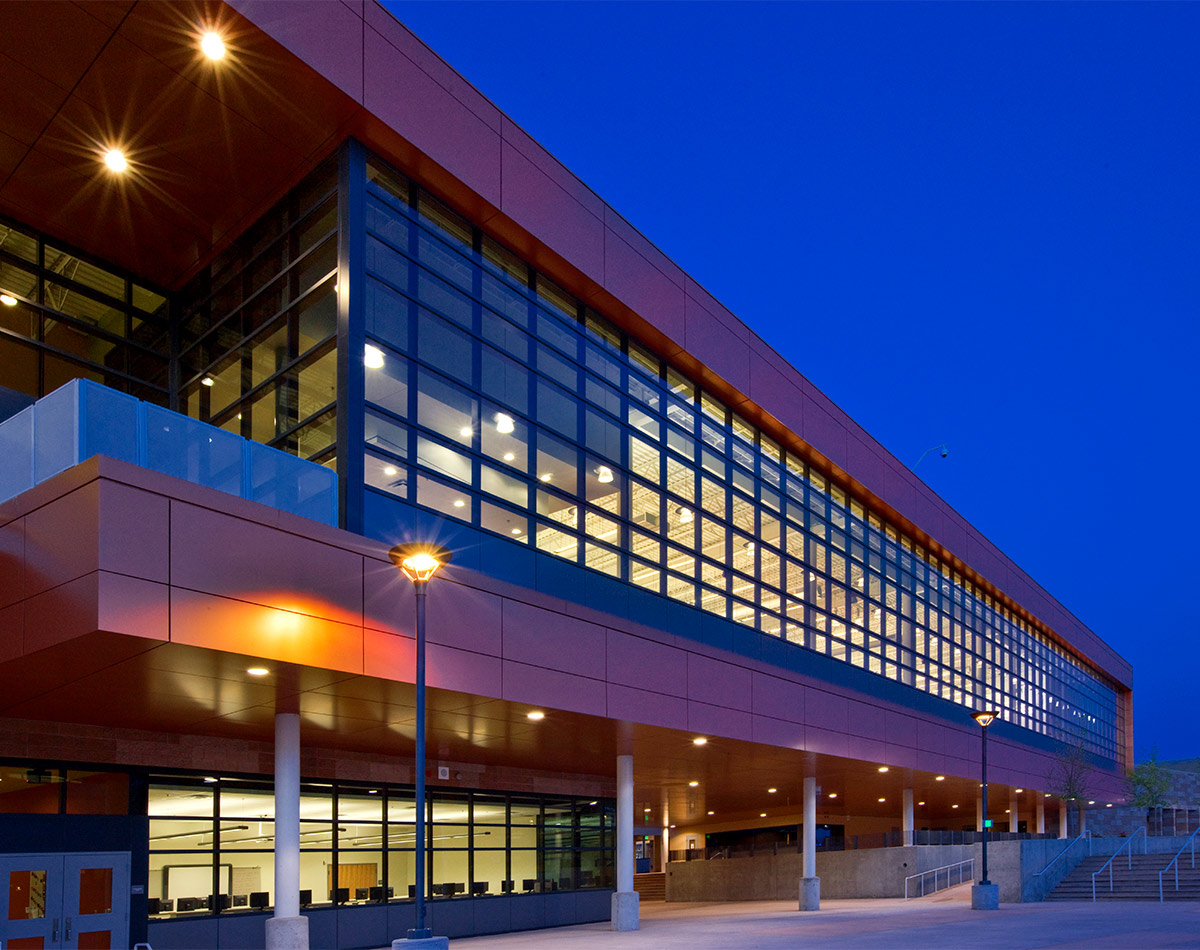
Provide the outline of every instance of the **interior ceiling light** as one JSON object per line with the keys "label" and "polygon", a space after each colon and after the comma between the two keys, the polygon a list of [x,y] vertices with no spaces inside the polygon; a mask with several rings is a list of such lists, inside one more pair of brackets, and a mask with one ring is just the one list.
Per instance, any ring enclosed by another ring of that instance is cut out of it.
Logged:
{"label": "interior ceiling light", "polygon": [[692,740],[694,745],[698,746],[702,746],[707,744],[707,738],[703,737],[697,737]]}
{"label": "interior ceiling light", "polygon": [[390,477],[396,475],[398,471],[395,467],[389,465],[384,468],[383,471],[385,475]]}
{"label": "interior ceiling light", "polygon": [[919,806],[924,806],[926,803],[923,801],[921,801],[917,803]]}
{"label": "interior ceiling light", "polygon": [[465,426],[460,429],[460,435],[464,437],[470,437],[473,433],[473,429],[469,426]]}
{"label": "interior ceiling light", "polygon": [[1024,788],[1016,788],[1014,792],[1019,794],[1024,792]]}
{"label": "interior ceiling light", "polygon": [[688,783],[690,788],[691,787],[697,787],[699,784],[699,782],[694,780]]}
{"label": "interior ceiling light", "polygon": [[707,815],[711,816],[715,814],[715,812],[711,810],[709,811],[707,811]]}
{"label": "interior ceiling light", "polygon": [[215,380],[210,376],[206,376],[201,379],[201,384],[207,387],[211,387],[215,385]]}
{"label": "interior ceiling light", "polygon": [[6,306],[15,306],[18,302],[16,298],[6,293],[0,294],[0,303]]}
{"label": "interior ceiling light", "polygon": [[676,513],[680,524],[687,524],[692,522],[694,517],[692,510],[686,507],[680,507],[676,508]]}
{"label": "interior ceiling light", "polygon": [[515,460],[515,454],[511,452],[508,452],[503,455],[503,460],[511,462]]}
{"label": "interior ceiling light", "polygon": [[612,469],[607,466],[602,465],[597,467],[594,471],[598,481],[603,484],[611,483],[614,479]]}
{"label": "interior ceiling light", "polygon": [[367,343],[364,348],[364,364],[367,369],[379,369],[384,367],[384,352],[377,347]]}
{"label": "interior ceiling light", "polygon": [[832,799],[838,797],[836,792],[831,792],[828,797]]}
{"label": "interior ceiling light", "polygon": [[453,506],[457,508],[461,508],[465,506],[465,501],[461,499],[457,499],[453,502]]}
{"label": "interior ceiling light", "polygon": [[123,152],[117,149],[109,149],[104,156],[104,161],[106,165],[110,170],[120,173],[126,171],[128,167],[128,162]]}
{"label": "interior ceiling light", "polygon": [[226,48],[222,39],[216,32],[211,31],[204,33],[201,39],[200,47],[205,56],[212,60],[220,60],[225,56]]}
{"label": "interior ceiling light", "polygon": [[259,677],[268,675],[269,671],[266,667],[250,667],[246,672],[250,675]]}
{"label": "interior ceiling light", "polygon": [[772,794],[777,792],[777,788],[771,787],[767,789],[768,794],[769,793],[773,793]]}
{"label": "interior ceiling light", "polygon": [[958,809],[959,807],[959,805],[957,804],[953,804],[951,807],[954,809]]}
{"label": "interior ceiling light", "polygon": [[502,434],[509,434],[514,432],[515,424],[512,417],[504,413],[496,413],[494,419],[497,431]]}
{"label": "interior ceiling light", "polygon": [[882,803],[886,801],[886,797],[880,797],[879,799],[878,797],[878,802]]}
{"label": "interior ceiling light", "polygon": [[552,477],[551,473],[546,473],[539,476],[541,482],[547,483],[551,481]]}
{"label": "interior ceiling light", "polygon": [[881,766],[879,767],[878,768],[878,772],[882,773],[886,773],[890,770],[888,766]]}
{"label": "interior ceiling light", "polygon": [[943,775],[939,775],[935,777],[935,781],[939,781],[940,782],[945,780],[945,776]]}
{"label": "interior ceiling light", "polygon": [[767,813],[760,813],[760,818],[765,818],[767,817]]}
{"label": "interior ceiling light", "polygon": [[539,710],[535,710],[527,713],[527,719],[534,721],[539,721],[545,718],[545,713]]}

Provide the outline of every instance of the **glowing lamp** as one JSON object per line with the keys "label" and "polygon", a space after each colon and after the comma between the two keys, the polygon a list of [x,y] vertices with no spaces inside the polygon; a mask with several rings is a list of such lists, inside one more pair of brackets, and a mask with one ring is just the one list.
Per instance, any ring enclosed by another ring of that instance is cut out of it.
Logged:
{"label": "glowing lamp", "polygon": [[424,583],[431,579],[440,567],[450,562],[451,556],[447,549],[434,545],[418,545],[406,544],[393,547],[389,552],[389,556],[393,563],[414,583]]}
{"label": "glowing lamp", "polygon": [[972,714],[972,718],[982,727],[986,729],[999,715],[998,711],[991,710],[989,711],[980,711]]}

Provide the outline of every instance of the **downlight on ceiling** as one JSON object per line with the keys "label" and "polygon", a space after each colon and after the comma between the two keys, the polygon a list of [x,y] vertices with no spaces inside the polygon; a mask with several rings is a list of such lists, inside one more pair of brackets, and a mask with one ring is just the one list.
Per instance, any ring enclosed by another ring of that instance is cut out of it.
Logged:
{"label": "downlight on ceiling", "polygon": [[109,149],[104,155],[104,164],[112,171],[118,173],[124,173],[128,168],[128,162],[123,152],[118,149]]}
{"label": "downlight on ceiling", "polygon": [[14,296],[3,292],[0,296],[0,304],[11,307],[17,305],[18,301]]}
{"label": "downlight on ceiling", "polygon": [[225,56],[226,48],[223,40],[220,35],[213,31],[209,31],[203,34],[200,43],[200,49],[208,59],[216,61],[221,59]]}

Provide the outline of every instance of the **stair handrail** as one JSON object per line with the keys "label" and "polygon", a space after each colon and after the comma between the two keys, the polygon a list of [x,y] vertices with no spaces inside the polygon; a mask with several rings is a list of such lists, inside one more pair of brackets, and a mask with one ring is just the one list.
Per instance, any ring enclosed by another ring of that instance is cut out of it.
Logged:
{"label": "stair handrail", "polygon": [[1192,868],[1195,869],[1195,844],[1197,835],[1200,831],[1199,825],[1188,837],[1168,865],[1159,872],[1160,903],[1164,902],[1163,885],[1162,881],[1163,875],[1174,866],[1175,872],[1175,890],[1179,890],[1178,871],[1178,860],[1184,851],[1191,844],[1191,860]]}
{"label": "stair handrail", "polygon": [[1035,873],[1033,876],[1042,876],[1059,860],[1064,857],[1071,848],[1085,838],[1088,840],[1088,851],[1090,857],[1091,851],[1091,840],[1092,836],[1090,830],[1084,830],[1082,833],[1068,843],[1059,854],[1054,857],[1041,871]]}
{"label": "stair handrail", "polygon": [[956,863],[917,873],[905,878],[905,900],[909,900],[909,882],[915,878],[921,878],[921,892],[919,896],[925,896],[925,876],[931,874],[935,875],[934,886],[932,893],[936,893],[938,889],[938,873],[946,871],[946,887],[951,887],[950,878],[952,870],[958,872],[958,884],[963,883],[963,865],[971,865],[971,877],[974,873],[974,857]]}
{"label": "stair handrail", "polygon": [[1104,865],[1092,874],[1092,889],[1093,903],[1096,899],[1096,876],[1108,868],[1110,879],[1110,893],[1113,889],[1113,877],[1112,864],[1116,857],[1128,847],[1127,861],[1128,869],[1132,869],[1132,842],[1140,835],[1148,839],[1145,826],[1142,826],[1119,847]]}

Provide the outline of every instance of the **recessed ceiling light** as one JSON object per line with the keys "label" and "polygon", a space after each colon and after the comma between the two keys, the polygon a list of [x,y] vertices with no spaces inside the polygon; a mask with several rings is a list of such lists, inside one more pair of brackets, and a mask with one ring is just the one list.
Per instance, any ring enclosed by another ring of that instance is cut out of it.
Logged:
{"label": "recessed ceiling light", "polygon": [[515,536],[519,536],[522,532],[522,529],[518,528],[513,528],[510,533]]}
{"label": "recessed ceiling light", "polygon": [[1045,792],[1044,797],[1048,798],[1052,796],[1051,795],[1050,793],[1046,793]]}
{"label": "recessed ceiling light", "polygon": [[215,381],[213,377],[207,375],[201,379],[201,384],[207,387],[212,387],[215,385]]}
{"label": "recessed ceiling light", "polygon": [[502,434],[509,434],[513,432],[515,428],[515,424],[512,417],[504,413],[496,413],[494,418],[497,431]]}
{"label": "recessed ceiling light", "polygon": [[1113,807],[1112,803],[1106,803],[1106,808],[1110,808]]}
{"label": "recessed ceiling light", "polygon": [[776,793],[777,789],[773,787],[771,787],[767,789],[768,794],[769,793]]}
{"label": "recessed ceiling light", "polygon": [[527,719],[534,721],[539,721],[545,718],[545,713],[539,710],[535,710],[527,713]]}
{"label": "recessed ceiling light", "polygon": [[675,829],[676,827],[676,825],[672,824],[668,826],[671,829]]}
{"label": "recessed ceiling light", "polygon": [[269,675],[269,670],[264,667],[250,667],[246,672],[250,675],[258,677]]}
{"label": "recessed ceiling light", "polygon": [[388,465],[383,470],[384,474],[388,476],[395,476],[399,471],[393,466]]}
{"label": "recessed ceiling light", "polygon": [[221,37],[216,32],[210,31],[204,34],[201,39],[200,47],[205,56],[212,60],[218,60],[224,57],[226,50],[225,45]]}
{"label": "recessed ceiling light", "polygon": [[465,506],[465,501],[461,499],[457,499],[453,501],[453,506],[457,508],[461,508]]}
{"label": "recessed ceiling light", "polygon": [[879,767],[878,768],[878,772],[882,773],[886,773],[890,770],[888,766],[881,766]]}
{"label": "recessed ceiling light", "polygon": [[371,789],[369,791],[368,789],[368,794],[374,795],[379,793],[376,789]]}
{"label": "recessed ceiling light", "polygon": [[648,807],[647,807],[643,809],[645,813],[648,813],[652,810]]}
{"label": "recessed ceiling light", "polygon": [[126,171],[128,167],[128,163],[124,153],[117,149],[109,149],[104,156],[104,161],[107,167],[111,170],[118,173]]}
{"label": "recessed ceiling light", "polygon": [[465,426],[460,429],[460,435],[464,437],[472,436],[473,430],[470,426]]}
{"label": "recessed ceiling light", "polygon": [[1024,792],[1024,788],[1017,788],[1016,787],[1015,792],[1019,794]]}
{"label": "recessed ceiling light", "polygon": [[18,302],[16,298],[11,295],[5,293],[0,295],[0,303],[6,306],[15,306]]}
{"label": "recessed ceiling light", "polygon": [[959,807],[959,805],[957,804],[953,804],[951,807],[954,809],[958,809]]}
{"label": "recessed ceiling light", "polygon": [[206,783],[212,784],[217,782],[217,778],[207,776],[202,780]]}
{"label": "recessed ceiling light", "polygon": [[926,803],[923,801],[921,801],[917,803],[919,806],[924,806]]}
{"label": "recessed ceiling light", "polygon": [[832,799],[833,798],[837,798],[838,796],[836,792],[831,792],[828,797]]}
{"label": "recessed ceiling light", "polygon": [[878,797],[878,802],[882,803],[886,801],[886,797],[880,797],[879,799]]}
{"label": "recessed ceiling light", "polygon": [[553,476],[549,473],[545,473],[540,476],[540,481],[545,482],[550,482]]}
{"label": "recessed ceiling light", "polygon": [[512,462],[511,461],[515,460],[515,453],[510,452],[503,454],[503,460]]}
{"label": "recessed ceiling light", "polygon": [[694,780],[688,783],[690,788],[691,787],[697,787],[699,784],[699,782]]}
{"label": "recessed ceiling light", "polygon": [[939,775],[935,777],[935,781],[944,781],[946,777],[943,775]]}
{"label": "recessed ceiling light", "polygon": [[707,811],[707,815],[711,816],[715,814],[715,812],[711,810],[709,811]]}
{"label": "recessed ceiling light", "polygon": [[364,364],[367,369],[378,369],[383,368],[385,361],[383,351],[374,345],[366,344],[364,348]]}
{"label": "recessed ceiling light", "polygon": [[767,813],[760,813],[760,818],[764,818],[767,817]]}
{"label": "recessed ceiling light", "polygon": [[697,737],[692,740],[694,745],[698,746],[702,746],[707,744],[707,738],[703,737]]}
{"label": "recessed ceiling light", "polygon": [[1093,805],[1096,803],[1095,800],[1089,800],[1088,803],[1089,805]]}

